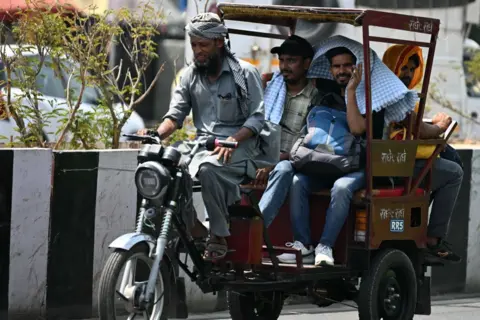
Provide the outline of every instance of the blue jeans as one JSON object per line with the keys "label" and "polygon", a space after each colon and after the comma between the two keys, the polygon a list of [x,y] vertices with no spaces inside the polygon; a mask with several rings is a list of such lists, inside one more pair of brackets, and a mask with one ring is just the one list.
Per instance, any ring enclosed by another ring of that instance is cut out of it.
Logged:
{"label": "blue jeans", "polygon": [[301,242],[305,245],[311,245],[310,230],[310,219],[309,194],[332,186],[331,191],[331,201],[326,213],[326,221],[320,243],[327,246],[333,247],[338,236],[348,216],[351,201],[355,192],[364,187],[365,183],[365,176],[364,171],[354,172],[346,175],[334,181],[322,180],[314,179],[303,174],[296,173],[288,160],[286,161],[281,161],[270,174],[268,184],[266,189],[259,204],[260,209],[263,213],[266,226],[268,227],[277,215],[288,193],[289,195],[290,213],[294,239]]}

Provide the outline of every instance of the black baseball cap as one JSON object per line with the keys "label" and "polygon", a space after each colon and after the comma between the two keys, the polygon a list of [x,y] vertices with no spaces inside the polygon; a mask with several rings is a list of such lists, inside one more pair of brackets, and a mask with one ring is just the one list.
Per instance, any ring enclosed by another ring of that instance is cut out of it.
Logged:
{"label": "black baseball cap", "polygon": [[281,46],[272,48],[271,51],[272,54],[287,54],[295,56],[301,56],[307,58],[313,58],[314,54],[314,50],[311,44],[305,39],[296,35],[292,35],[283,42]]}

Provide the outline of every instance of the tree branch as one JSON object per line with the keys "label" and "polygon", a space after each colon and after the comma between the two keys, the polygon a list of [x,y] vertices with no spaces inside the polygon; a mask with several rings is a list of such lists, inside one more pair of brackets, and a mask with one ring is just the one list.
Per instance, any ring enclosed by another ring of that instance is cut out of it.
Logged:
{"label": "tree branch", "polygon": [[147,89],[132,105],[132,107],[133,107],[141,103],[151,91],[158,80],[158,79],[160,75],[164,70],[164,66],[165,64],[164,62],[157,72],[154,78]]}
{"label": "tree branch", "polygon": [[[80,107],[81,106],[81,102],[86,85],[85,81],[86,73],[84,70],[82,73],[82,78],[80,91],[79,96],[74,108],[71,113],[69,118],[66,124],[61,133],[61,134],[54,147],[54,149],[58,149],[58,148],[63,141],[66,135],[75,119],[76,113]],[[70,86],[68,83],[68,91],[70,91]]]}

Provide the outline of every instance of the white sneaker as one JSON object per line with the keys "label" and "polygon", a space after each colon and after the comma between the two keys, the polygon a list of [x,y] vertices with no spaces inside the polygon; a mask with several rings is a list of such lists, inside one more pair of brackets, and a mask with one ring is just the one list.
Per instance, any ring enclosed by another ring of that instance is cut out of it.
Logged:
{"label": "white sneaker", "polygon": [[318,244],[316,248],[315,249],[315,266],[319,266],[323,263],[330,265],[334,265],[334,261],[331,248],[322,244]]}
{"label": "white sneaker", "polygon": [[[303,263],[310,264],[314,263],[314,255],[313,257],[314,250],[312,246],[311,245],[307,248],[300,242],[298,241],[293,242],[295,243],[288,242],[286,243],[286,247],[293,248],[298,250],[301,251]],[[278,256],[277,257],[280,262],[283,263],[295,264],[296,262],[296,255],[292,253],[285,253]]]}

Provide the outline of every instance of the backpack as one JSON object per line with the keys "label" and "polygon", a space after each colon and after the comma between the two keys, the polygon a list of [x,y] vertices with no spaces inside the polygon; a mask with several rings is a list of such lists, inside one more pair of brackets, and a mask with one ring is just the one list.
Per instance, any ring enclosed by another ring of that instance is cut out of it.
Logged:
{"label": "backpack", "polygon": [[292,148],[290,155],[290,160],[296,171],[311,176],[318,176],[335,179],[362,168],[366,146],[365,140],[350,133],[346,115],[346,112],[334,109],[324,106],[316,106],[312,108],[307,117],[304,132],[297,140]]}

